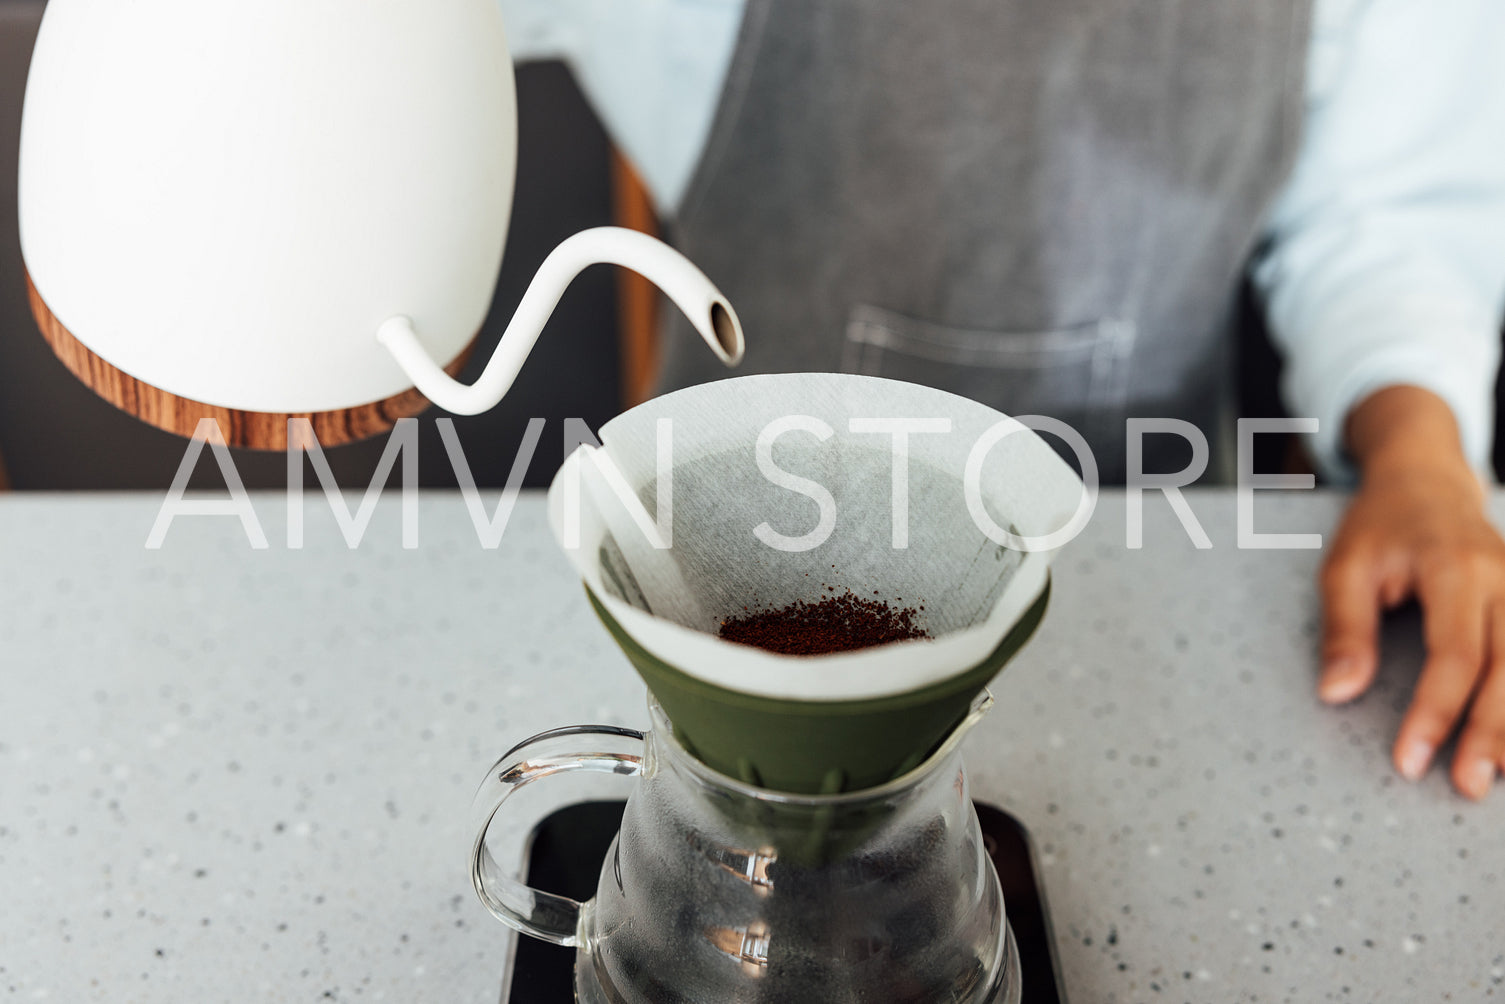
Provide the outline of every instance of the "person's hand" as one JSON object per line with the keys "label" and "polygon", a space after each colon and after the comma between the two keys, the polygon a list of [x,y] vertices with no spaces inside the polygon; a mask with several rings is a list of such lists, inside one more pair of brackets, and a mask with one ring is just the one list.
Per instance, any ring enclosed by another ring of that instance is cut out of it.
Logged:
{"label": "person's hand", "polygon": [[1486,518],[1484,490],[1464,458],[1451,412],[1440,398],[1416,387],[1390,387],[1367,398],[1351,413],[1347,429],[1348,446],[1362,466],[1363,480],[1333,540],[1323,567],[1321,585],[1325,611],[1320,698],[1333,704],[1352,700],[1368,688],[1376,673],[1379,614],[1414,596],[1422,606],[1427,657],[1392,753],[1397,770],[1410,780],[1421,777],[1454,727],[1463,724],[1450,776],[1458,790],[1473,799],[1484,798],[1499,770],[1505,770],[1505,542]]}

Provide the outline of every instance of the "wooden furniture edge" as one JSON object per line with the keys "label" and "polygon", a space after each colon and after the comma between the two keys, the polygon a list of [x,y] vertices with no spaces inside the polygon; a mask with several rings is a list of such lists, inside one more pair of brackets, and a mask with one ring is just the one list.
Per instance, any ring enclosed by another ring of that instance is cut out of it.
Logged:
{"label": "wooden furniture edge", "polygon": [[[618,318],[622,405],[626,409],[646,401],[652,394],[660,359],[659,313],[660,303],[658,290],[640,274],[626,268],[617,270]],[[645,185],[622,153],[614,147],[611,152],[610,174],[614,224],[658,237],[660,229],[655,209]]]}

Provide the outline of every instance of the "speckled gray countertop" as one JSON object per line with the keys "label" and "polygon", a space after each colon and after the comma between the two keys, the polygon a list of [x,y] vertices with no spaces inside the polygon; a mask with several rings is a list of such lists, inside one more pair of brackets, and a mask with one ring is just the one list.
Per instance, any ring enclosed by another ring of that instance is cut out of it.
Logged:
{"label": "speckled gray countertop", "polygon": [[[273,547],[252,552],[234,519],[179,519],[160,552],[144,549],[158,497],[0,496],[0,999],[76,1001],[496,1001],[509,939],[474,898],[467,875],[468,805],[481,774],[509,744],[547,726],[593,721],[645,724],[642,687],[598,624],[547,531],[538,497],[521,501],[499,551],[482,551],[458,496],[424,496],[419,549],[401,549],[397,505],[384,502],[357,551],[311,505],[307,547],[287,551],[280,497],[257,500]],[[1140,1001],[1472,1001],[1505,994],[1505,794],[1475,806],[1453,795],[1439,770],[1414,787],[1393,776],[1387,756],[1420,651],[1414,614],[1387,626],[1385,663],[1376,692],[1346,710],[1323,708],[1313,697],[1316,553],[1236,550],[1234,496],[1211,490],[1190,495],[1216,547],[1196,552],[1157,496],[1149,497],[1144,551],[1125,549],[1122,497],[1105,494],[1091,528],[1060,558],[1051,613],[1037,639],[993,686],[999,704],[966,747],[976,796],[1008,807],[1030,826],[1040,851],[1069,994],[1074,1004]],[[1259,530],[1328,531],[1342,506],[1337,495],[1260,495]]]}

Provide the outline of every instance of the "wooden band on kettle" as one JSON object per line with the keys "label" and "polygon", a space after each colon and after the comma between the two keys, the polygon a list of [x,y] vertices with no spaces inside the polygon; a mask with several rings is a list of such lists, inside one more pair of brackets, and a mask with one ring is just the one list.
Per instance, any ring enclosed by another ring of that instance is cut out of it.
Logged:
{"label": "wooden band on kettle", "polygon": [[[326,447],[363,439],[389,431],[398,419],[416,416],[430,407],[430,402],[414,388],[385,399],[345,409],[308,413],[271,413],[246,411],[211,405],[174,395],[130,376],[95,354],[72,334],[50,310],[27,273],[28,300],[43,336],[62,363],[86,386],[118,408],[154,426],[185,437],[192,437],[202,417],[215,418],[229,446],[283,451],[287,444],[287,420],[298,417],[310,419],[319,443]],[[474,339],[444,370],[456,377],[474,349]]]}

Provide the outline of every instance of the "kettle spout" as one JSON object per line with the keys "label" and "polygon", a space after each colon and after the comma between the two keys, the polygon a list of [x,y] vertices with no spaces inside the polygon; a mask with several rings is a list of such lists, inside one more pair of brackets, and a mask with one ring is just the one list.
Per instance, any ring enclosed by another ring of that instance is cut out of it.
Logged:
{"label": "kettle spout", "polygon": [[724,296],[696,266],[669,245],[639,232],[617,227],[600,227],[583,231],[565,240],[545,259],[525,293],[496,350],[475,384],[465,385],[451,378],[424,348],[410,318],[401,315],[390,318],[379,327],[376,336],[421,393],[438,406],[456,414],[475,415],[494,407],[508,392],[567,286],[581,271],[593,264],[608,263],[634,269],[656,285],[682,310],[715,355],[728,367],[737,366],[744,354],[744,338],[740,321]]}

